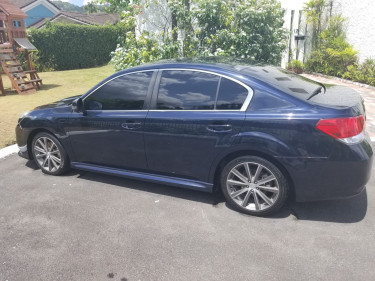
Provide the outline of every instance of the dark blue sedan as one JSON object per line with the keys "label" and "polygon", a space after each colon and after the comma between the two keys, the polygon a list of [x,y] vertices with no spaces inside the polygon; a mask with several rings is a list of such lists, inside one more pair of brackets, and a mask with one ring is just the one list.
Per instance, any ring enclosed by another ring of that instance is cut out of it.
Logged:
{"label": "dark blue sedan", "polygon": [[121,176],[210,192],[220,188],[228,203],[239,211],[254,215],[267,215],[281,208],[289,195],[299,201],[306,201],[337,198],[352,196],[361,192],[370,178],[373,152],[365,128],[365,108],[361,96],[348,88],[320,84],[277,67],[256,65],[174,61],[137,67],[121,71],[107,78],[83,95],[40,107],[23,115],[19,120],[16,128],[17,140],[21,156],[34,160],[45,174],[59,175],[72,168]]}

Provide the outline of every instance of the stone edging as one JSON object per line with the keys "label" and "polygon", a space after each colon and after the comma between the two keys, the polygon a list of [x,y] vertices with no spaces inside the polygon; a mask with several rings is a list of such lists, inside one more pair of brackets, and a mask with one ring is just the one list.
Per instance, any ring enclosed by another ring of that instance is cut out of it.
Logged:
{"label": "stone edging", "polygon": [[16,144],[0,149],[0,159],[6,158],[8,156],[18,152],[19,149],[18,148],[17,144]]}
{"label": "stone edging", "polygon": [[375,90],[375,87],[370,85],[345,79],[333,76],[329,76],[321,73],[317,73],[313,72],[312,73],[304,72],[303,74],[313,75],[318,76],[329,79],[337,80],[341,82],[345,82],[346,83],[351,84],[362,87],[370,89]]}

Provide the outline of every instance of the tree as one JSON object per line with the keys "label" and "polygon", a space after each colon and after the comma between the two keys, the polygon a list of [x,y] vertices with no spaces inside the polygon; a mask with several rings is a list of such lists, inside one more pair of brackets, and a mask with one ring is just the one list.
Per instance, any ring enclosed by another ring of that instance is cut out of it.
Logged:
{"label": "tree", "polygon": [[[283,27],[284,12],[278,0],[163,0],[168,8],[167,13],[155,15],[155,12],[159,11],[161,0],[143,0],[140,4],[143,22],[147,20],[146,14],[151,14],[150,23],[154,25],[154,19],[165,18],[162,22],[163,26],[158,28],[158,32],[151,33],[143,32],[140,37],[131,36],[131,40],[122,40],[113,56],[113,61],[117,69],[132,66],[144,62],[165,58],[221,55],[245,58],[272,64],[280,64],[282,54],[286,47],[287,32]],[[142,54],[134,59],[128,56],[134,56],[136,49],[142,49]],[[127,13],[127,19],[129,19],[130,4],[126,7]],[[109,0],[111,5],[117,5],[115,0]],[[135,12],[130,16],[135,17]],[[149,46],[144,48],[141,46]]]}
{"label": "tree", "polygon": [[[121,14],[123,11],[127,10],[130,5],[131,0],[95,0],[96,3],[100,5],[105,5],[105,10],[110,13],[117,13]],[[137,1],[131,1],[135,4],[139,2]]]}
{"label": "tree", "polygon": [[83,7],[86,12],[87,13],[89,14],[98,12],[99,11],[97,5],[92,2],[89,2],[88,4]]}

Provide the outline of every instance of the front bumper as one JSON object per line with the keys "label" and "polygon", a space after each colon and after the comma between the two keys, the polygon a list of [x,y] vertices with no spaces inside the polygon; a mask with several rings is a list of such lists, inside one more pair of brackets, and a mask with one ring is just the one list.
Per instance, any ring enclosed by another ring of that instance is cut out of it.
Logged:
{"label": "front bumper", "polygon": [[28,150],[27,145],[23,145],[25,146],[18,146],[19,150],[18,155],[23,158],[30,160],[31,160],[30,154],[29,154]]}
{"label": "front bumper", "polygon": [[19,150],[18,155],[26,159],[31,160],[31,153],[29,153],[27,143],[30,132],[29,130],[21,128],[20,124],[17,124],[15,131],[16,133],[16,139]]}

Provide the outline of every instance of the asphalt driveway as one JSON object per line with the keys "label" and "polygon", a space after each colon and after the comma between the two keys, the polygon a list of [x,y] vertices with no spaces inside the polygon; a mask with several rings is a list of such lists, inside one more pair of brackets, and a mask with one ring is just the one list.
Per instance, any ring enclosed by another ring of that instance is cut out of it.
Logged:
{"label": "asphalt driveway", "polygon": [[85,172],[73,171],[66,176],[56,177],[43,175],[33,163],[14,155],[0,161],[0,281],[27,280],[190,280],[375,280],[375,175],[371,179],[366,191],[353,199],[315,203],[289,204],[277,217],[259,218],[240,214],[228,208],[220,196]]}

